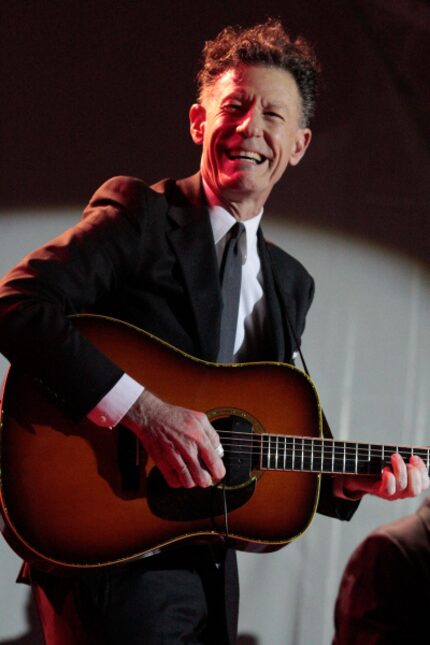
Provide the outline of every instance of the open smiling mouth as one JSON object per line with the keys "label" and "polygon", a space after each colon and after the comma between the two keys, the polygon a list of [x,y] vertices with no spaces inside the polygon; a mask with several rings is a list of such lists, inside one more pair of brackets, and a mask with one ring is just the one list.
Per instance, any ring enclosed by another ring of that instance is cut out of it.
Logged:
{"label": "open smiling mouth", "polygon": [[256,165],[260,165],[266,161],[268,158],[261,154],[256,152],[240,150],[233,149],[231,150],[226,150],[227,157],[231,160],[238,160],[238,159],[252,162],[256,164]]}

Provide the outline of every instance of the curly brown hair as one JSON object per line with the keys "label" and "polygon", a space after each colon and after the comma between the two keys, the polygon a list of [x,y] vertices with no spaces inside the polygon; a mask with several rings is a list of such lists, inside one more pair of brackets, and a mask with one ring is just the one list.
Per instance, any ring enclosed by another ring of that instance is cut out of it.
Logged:
{"label": "curly brown hair", "polygon": [[203,64],[197,75],[198,93],[198,100],[202,101],[207,91],[226,70],[244,64],[257,64],[276,67],[288,71],[295,78],[302,100],[302,124],[305,128],[314,114],[318,78],[320,67],[312,46],[300,36],[294,40],[285,32],[281,22],[277,19],[270,18],[266,22],[247,28],[228,26],[219,33],[214,40],[207,41],[203,49]]}

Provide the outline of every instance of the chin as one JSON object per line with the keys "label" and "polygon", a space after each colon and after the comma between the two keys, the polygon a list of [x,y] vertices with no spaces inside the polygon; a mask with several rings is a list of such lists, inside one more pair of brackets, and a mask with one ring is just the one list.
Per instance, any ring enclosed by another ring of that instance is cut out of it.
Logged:
{"label": "chin", "polygon": [[257,190],[260,186],[260,190],[262,182],[258,178],[254,177],[252,172],[248,171],[240,171],[230,174],[224,173],[221,179],[221,185],[226,188],[237,189],[255,189]]}

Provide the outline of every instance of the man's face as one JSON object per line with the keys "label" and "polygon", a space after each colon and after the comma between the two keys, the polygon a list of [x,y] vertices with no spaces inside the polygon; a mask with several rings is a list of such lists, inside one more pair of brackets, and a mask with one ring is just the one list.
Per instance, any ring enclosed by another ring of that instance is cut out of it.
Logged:
{"label": "man's face", "polygon": [[201,165],[202,176],[216,195],[223,201],[228,203],[253,202],[261,209],[273,186],[280,178],[289,164],[295,165],[300,161],[310,141],[311,134],[309,129],[300,127],[301,111],[301,99],[295,80],[289,72],[273,67],[244,65],[226,71],[208,91],[201,104],[194,104],[190,110],[191,132],[194,141],[203,147]]}

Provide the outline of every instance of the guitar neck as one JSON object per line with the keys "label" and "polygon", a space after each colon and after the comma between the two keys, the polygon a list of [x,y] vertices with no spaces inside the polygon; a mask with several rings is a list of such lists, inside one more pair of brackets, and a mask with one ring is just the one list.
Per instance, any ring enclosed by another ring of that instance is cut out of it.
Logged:
{"label": "guitar neck", "polygon": [[407,462],[412,455],[420,456],[429,470],[430,448],[406,446],[386,445],[379,445],[327,439],[266,434],[258,435],[256,448],[260,453],[260,466],[262,470],[299,471],[319,473],[378,475],[383,467],[390,465],[390,456],[394,453],[399,453]]}

